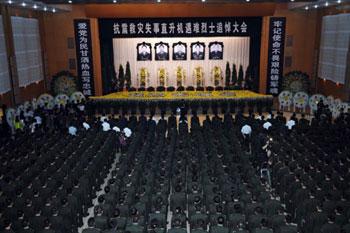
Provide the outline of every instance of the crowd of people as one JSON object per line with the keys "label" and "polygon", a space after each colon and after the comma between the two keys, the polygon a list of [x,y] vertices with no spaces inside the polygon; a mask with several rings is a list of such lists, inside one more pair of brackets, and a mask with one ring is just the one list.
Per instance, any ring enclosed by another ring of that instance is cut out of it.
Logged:
{"label": "crowd of people", "polygon": [[81,123],[81,127],[83,122],[88,120],[92,115],[88,113],[84,102],[77,104],[68,103],[64,106],[60,105],[55,105],[53,109],[49,109],[41,106],[34,107],[30,105],[26,107],[21,109],[17,109],[16,112],[9,116],[6,116],[7,108],[4,104],[2,107],[3,114],[0,127],[1,133],[2,138],[14,136],[22,134],[35,134],[51,133],[55,131],[59,131],[64,132],[71,125],[76,125]]}
{"label": "crowd of people", "polygon": [[171,113],[167,120],[163,113],[158,121],[152,116],[121,115],[96,117],[83,103],[49,110],[42,108],[20,112],[11,124],[2,123],[1,146],[0,204],[1,228],[3,232],[76,232],[89,208],[110,168],[118,150],[122,153],[103,194],[98,197],[98,204],[94,208],[94,216],[90,218],[84,233],[99,232],[126,232],[131,233],[172,231],[173,233],[192,232],[242,232],[266,233],[270,232],[343,233],[350,232],[350,114],[342,112],[337,119],[331,119],[325,106],[320,103],[314,117],[310,120],[304,115],[292,114],[288,120],[282,112],[255,115],[252,111],[247,116],[240,111],[234,115],[227,111],[222,117],[215,112],[211,118],[208,114],[202,123],[194,110],[189,118],[185,109],[179,109],[180,117]]}

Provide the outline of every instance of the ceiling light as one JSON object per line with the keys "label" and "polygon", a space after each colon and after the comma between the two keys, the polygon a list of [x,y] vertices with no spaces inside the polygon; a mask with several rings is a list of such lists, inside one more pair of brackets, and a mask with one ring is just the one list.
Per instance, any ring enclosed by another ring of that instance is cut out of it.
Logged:
{"label": "ceiling light", "polygon": [[44,7],[44,11],[47,11],[47,7]]}
{"label": "ceiling light", "polygon": [[305,10],[308,10],[310,8],[307,6],[306,5]]}
{"label": "ceiling light", "polygon": [[52,12],[55,13],[56,11],[55,7],[54,9],[53,7]]}
{"label": "ceiling light", "polygon": [[326,1],[325,6],[328,7],[329,3],[327,2]]}
{"label": "ceiling light", "polygon": [[26,6],[26,3],[24,2],[23,1],[21,5],[24,7]]}
{"label": "ceiling light", "polygon": [[117,1],[118,0],[113,0],[113,3],[116,3]]}
{"label": "ceiling light", "polygon": [[72,0],[70,0],[67,2],[71,4],[72,2]]}
{"label": "ceiling light", "polygon": [[341,0],[338,0],[337,3],[340,4],[341,2]]}
{"label": "ceiling light", "polygon": [[289,1],[294,2],[296,0],[291,0]]}
{"label": "ceiling light", "polygon": [[315,5],[314,8],[317,9],[318,7],[318,5]]}
{"label": "ceiling light", "polygon": [[36,9],[38,8],[36,4],[34,4],[33,8]]}
{"label": "ceiling light", "polygon": [[157,0],[158,3],[162,1],[161,0]]}
{"label": "ceiling light", "polygon": [[250,0],[246,0],[246,2],[250,2]]}
{"label": "ceiling light", "polygon": [[10,0],[8,2],[8,4],[12,4],[13,2],[14,1]]}
{"label": "ceiling light", "polygon": [[202,0],[202,2],[205,2],[207,0]]}

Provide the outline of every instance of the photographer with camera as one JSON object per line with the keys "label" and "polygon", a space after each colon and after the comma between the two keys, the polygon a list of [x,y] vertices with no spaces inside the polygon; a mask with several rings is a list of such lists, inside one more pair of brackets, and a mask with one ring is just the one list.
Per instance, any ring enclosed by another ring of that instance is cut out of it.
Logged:
{"label": "photographer with camera", "polygon": [[270,135],[269,132],[269,128],[273,125],[269,122],[265,122],[267,123],[264,123],[263,127],[266,131],[265,143],[264,144],[261,148],[262,150],[260,154],[259,155],[259,163],[258,167],[260,171],[260,178],[268,182],[269,187],[271,187],[270,165],[270,164],[269,160],[271,156],[271,149],[273,141],[273,139]]}

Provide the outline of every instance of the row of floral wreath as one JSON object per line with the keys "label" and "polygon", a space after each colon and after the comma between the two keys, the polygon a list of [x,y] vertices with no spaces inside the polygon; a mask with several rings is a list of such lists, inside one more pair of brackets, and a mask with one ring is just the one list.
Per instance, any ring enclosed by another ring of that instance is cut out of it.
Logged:
{"label": "row of floral wreath", "polygon": [[55,97],[49,94],[45,93],[41,95],[37,98],[34,98],[30,101],[26,101],[22,104],[14,108],[8,108],[6,111],[6,118],[8,122],[12,122],[15,116],[19,116],[20,112],[25,111],[31,109],[35,110],[39,107],[47,109],[52,109],[56,106],[64,106],[70,103],[78,104],[81,103],[87,99],[85,97],[81,92],[77,91],[78,92],[74,92],[69,96],[65,94],[59,94],[55,96]]}
{"label": "row of floral wreath", "polygon": [[[147,68],[145,67],[141,67],[137,75],[137,86],[142,87],[144,87],[150,83],[150,74]],[[211,72],[211,76],[212,80],[215,86],[221,85],[223,81],[223,73],[220,67],[218,66],[214,66]],[[198,86],[203,86],[204,84],[204,74],[202,66],[198,66],[194,68],[193,73],[193,79],[197,87]],[[158,83],[156,83],[160,86],[167,86],[168,78],[168,73],[166,69],[164,68],[160,68],[157,73]],[[182,66],[178,66],[176,69],[175,73],[176,77],[176,82],[177,86],[183,86],[184,81],[185,83],[186,77],[185,71]]]}
{"label": "row of floral wreath", "polygon": [[317,104],[322,100],[324,104],[328,105],[334,117],[337,117],[342,109],[346,113],[350,108],[349,104],[345,102],[342,102],[341,99],[337,98],[336,99],[332,96],[327,96],[327,97],[321,94],[315,94],[309,97],[309,95],[305,92],[298,92],[294,94],[290,91],[283,91],[278,95],[279,103],[280,107],[283,108],[284,107],[289,108],[293,105],[294,108],[303,109],[304,111],[308,105],[312,111],[316,111],[317,109]]}

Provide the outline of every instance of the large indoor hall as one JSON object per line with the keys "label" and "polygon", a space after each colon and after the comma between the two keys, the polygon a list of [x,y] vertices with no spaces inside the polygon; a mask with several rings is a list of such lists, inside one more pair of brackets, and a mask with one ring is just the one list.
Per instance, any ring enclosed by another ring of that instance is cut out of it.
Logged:
{"label": "large indoor hall", "polygon": [[350,233],[350,0],[0,0],[0,233]]}

